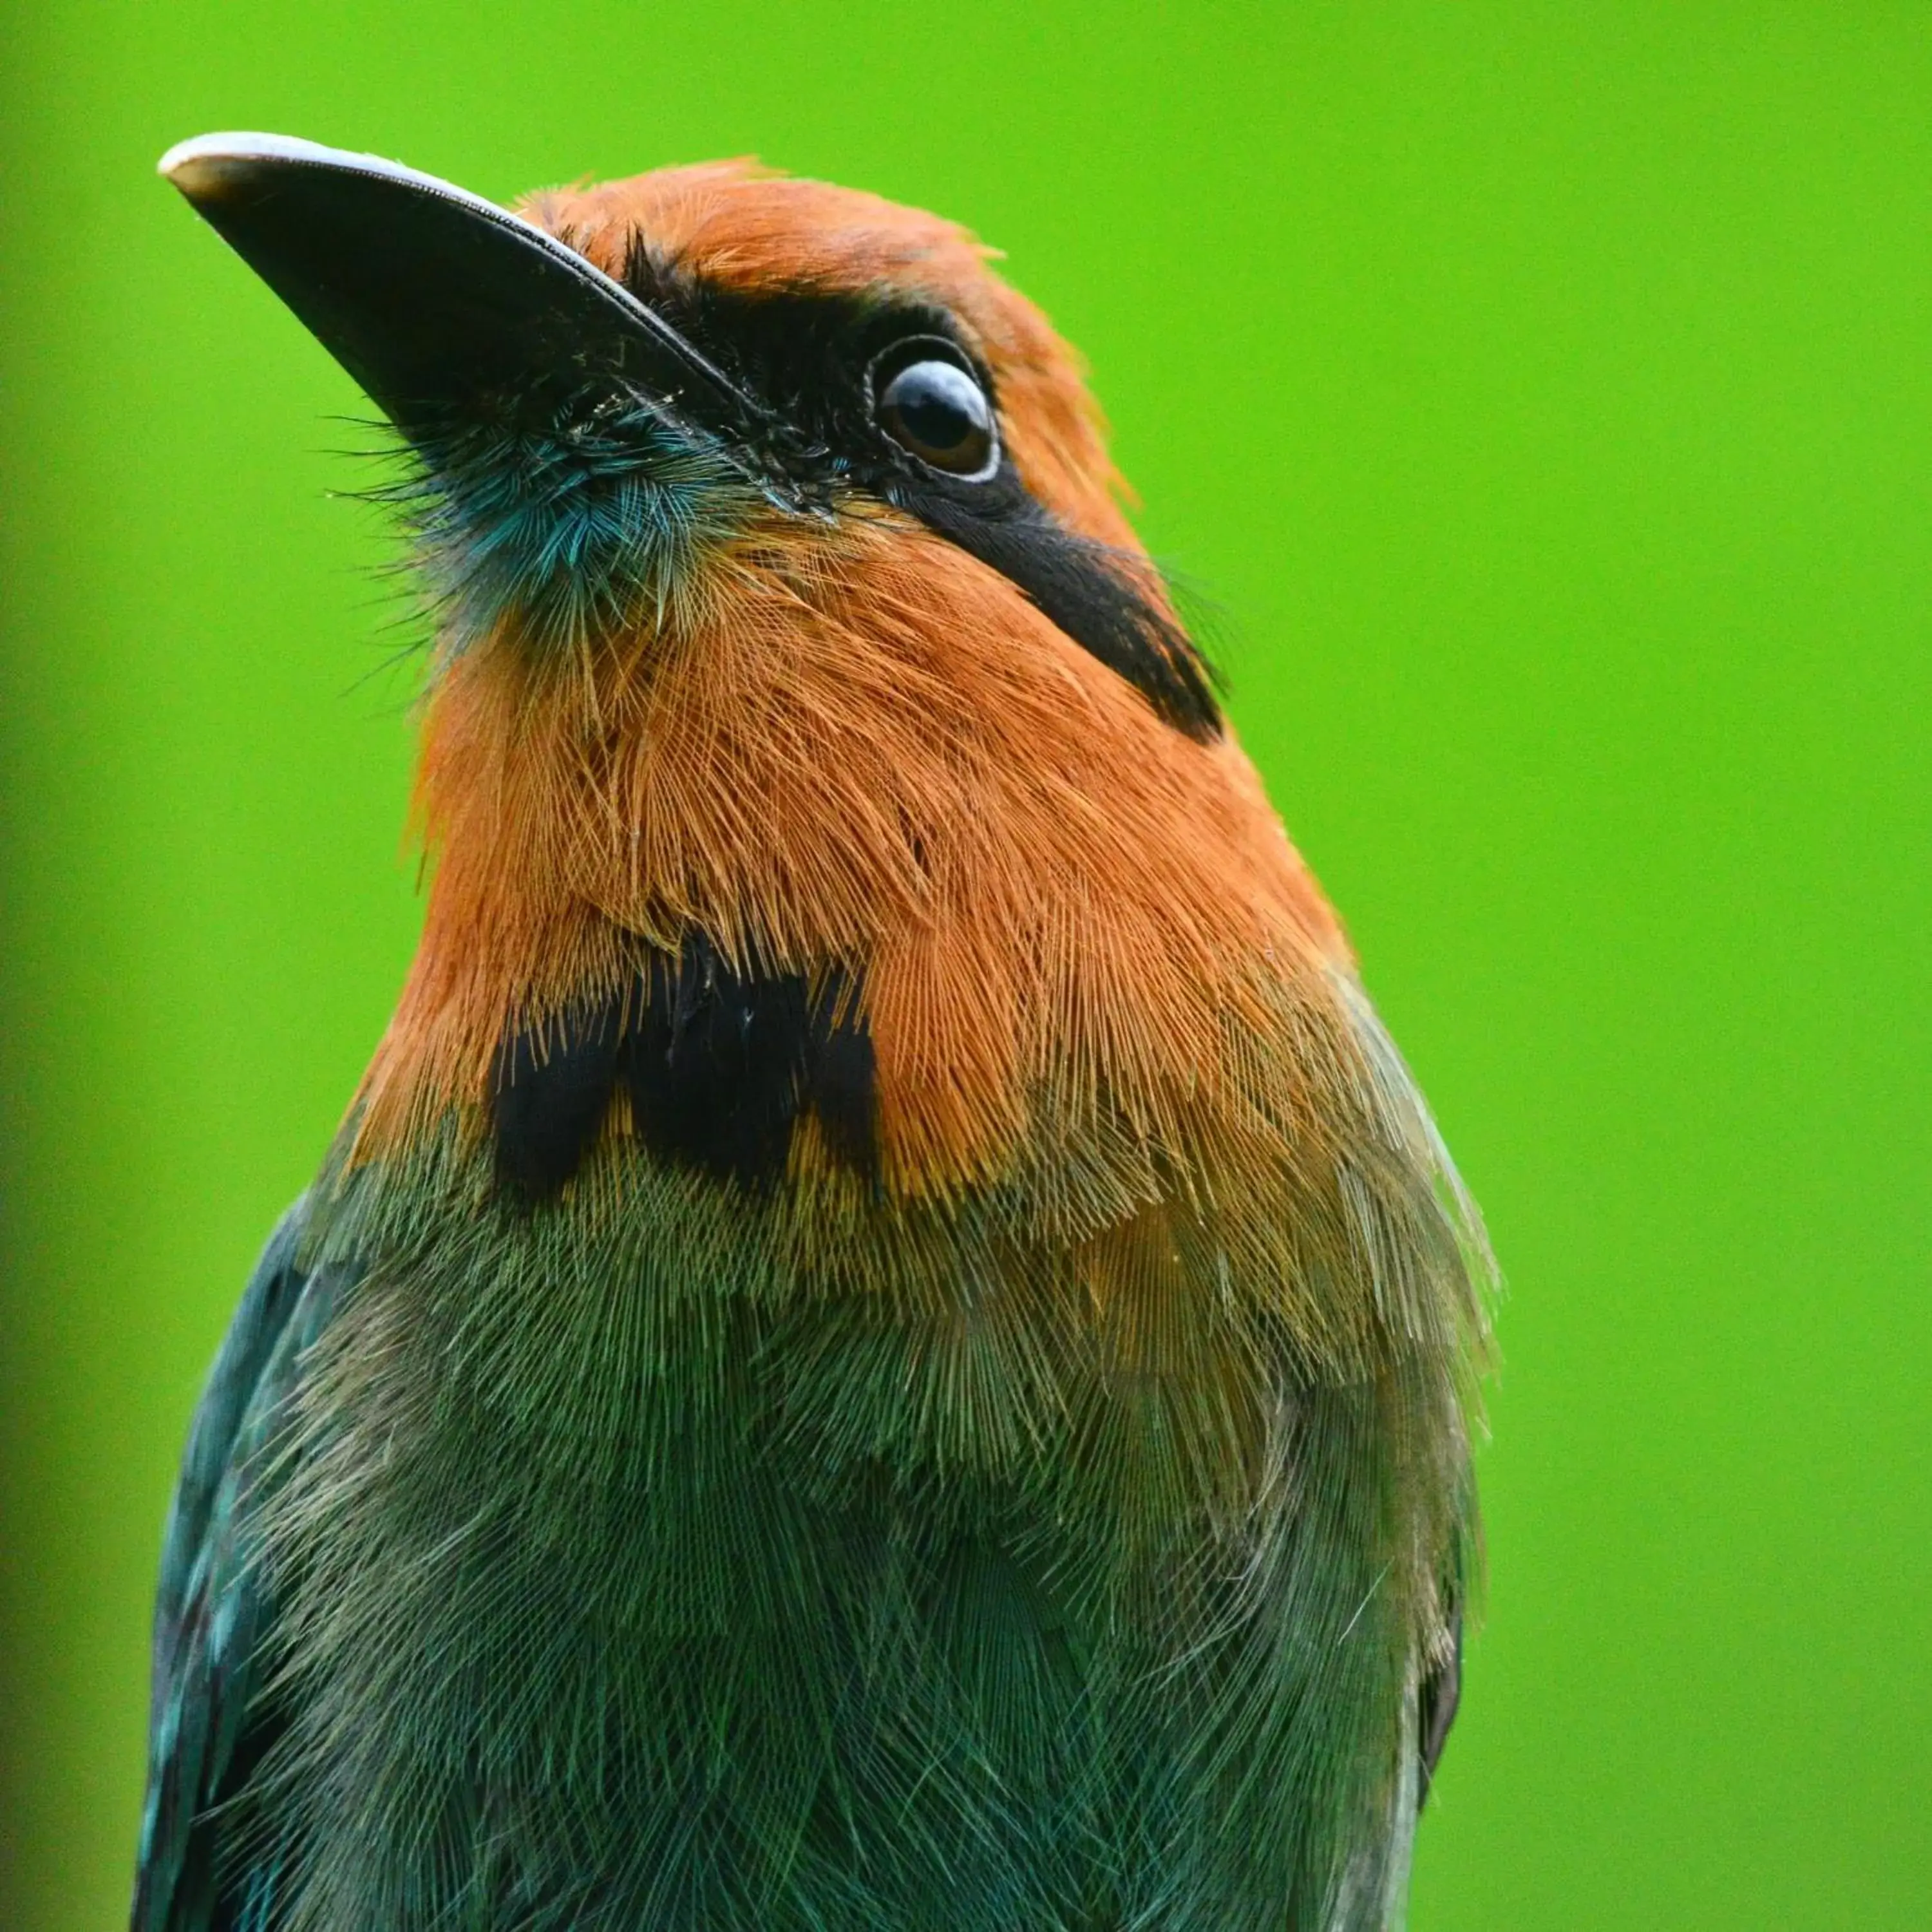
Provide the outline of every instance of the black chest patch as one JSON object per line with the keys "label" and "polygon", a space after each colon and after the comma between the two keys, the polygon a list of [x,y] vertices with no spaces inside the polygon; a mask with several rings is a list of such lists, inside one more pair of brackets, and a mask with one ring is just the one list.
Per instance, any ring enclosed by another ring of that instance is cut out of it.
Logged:
{"label": "black chest patch", "polygon": [[552,1196],[575,1172],[602,1128],[620,1089],[627,1095],[636,1135],[656,1156],[757,1187],[771,1186],[784,1173],[796,1121],[809,1112],[834,1158],[868,1178],[877,1170],[874,1058],[855,974],[836,968],[817,977],[732,968],[701,934],[692,935],[676,954],[652,949],[631,980],[598,1001],[506,1036],[499,1051],[492,1088],[492,1117],[499,1181],[528,1203]]}

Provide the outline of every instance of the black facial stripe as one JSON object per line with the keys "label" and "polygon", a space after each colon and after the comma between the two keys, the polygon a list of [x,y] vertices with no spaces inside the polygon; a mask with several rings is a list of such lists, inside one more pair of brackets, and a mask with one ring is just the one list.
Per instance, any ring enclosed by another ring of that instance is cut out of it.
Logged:
{"label": "black facial stripe", "polygon": [[956,494],[928,489],[895,493],[894,498],[936,531],[1018,585],[1059,629],[1137,688],[1166,721],[1190,737],[1210,742],[1222,730],[1221,716],[1205,662],[1184,632],[1134,584],[1125,566],[1105,547],[1064,529],[1026,496],[1022,507],[1004,516],[980,515],[957,500]]}
{"label": "black facial stripe", "polygon": [[[908,337],[936,337],[955,345],[964,367],[976,368],[945,310],[838,294],[784,292],[750,296],[710,286],[642,247],[633,248],[625,278],[632,291],[693,340],[737,383],[764,400],[790,428],[781,442],[764,431],[757,454],[794,489],[811,496],[858,488],[907,512],[1014,583],[1069,638],[1134,686],[1166,721],[1190,737],[1210,742],[1222,730],[1212,676],[1204,658],[1144,580],[1152,568],[1064,527],[1026,489],[1006,458],[988,480],[972,482],[934,470],[893,442],[872,418],[866,391],[866,370],[880,352]],[[976,371],[997,411],[998,398],[985,370]]]}
{"label": "black facial stripe", "polygon": [[649,950],[629,982],[536,1029],[509,1034],[500,1047],[491,1101],[499,1180],[515,1196],[530,1203],[551,1196],[575,1173],[604,1123],[620,1086],[628,1092],[638,1136],[658,1157],[762,1188],[783,1175],[796,1119],[811,1112],[831,1154],[844,1166],[869,1179],[877,1171],[874,1058],[854,975],[836,968],[811,986],[803,975],[733,971],[703,934],[692,934],[676,954]]}

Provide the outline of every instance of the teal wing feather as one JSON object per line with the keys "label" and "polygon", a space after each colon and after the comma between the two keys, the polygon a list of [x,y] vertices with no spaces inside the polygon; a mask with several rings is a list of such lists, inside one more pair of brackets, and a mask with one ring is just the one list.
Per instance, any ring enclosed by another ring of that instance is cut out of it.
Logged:
{"label": "teal wing feather", "polygon": [[132,1932],[266,1932],[274,1922],[272,1844],[243,1848],[225,1841],[234,1803],[283,1726],[280,1715],[262,1696],[260,1657],[273,1606],[252,1560],[251,1532],[262,1454],[294,1383],[302,1345],[320,1323],[323,1294],[298,1261],[307,1213],[305,1198],[285,1214],[256,1264],[212,1372],[191,1428],[166,1534],[154,1622],[148,1774],[132,1914]]}
{"label": "teal wing feather", "polygon": [[1464,1616],[1459,1601],[1451,1609],[1449,1654],[1424,1676],[1420,1687],[1418,1700],[1418,1746],[1420,1761],[1418,1786],[1418,1809],[1428,1797],[1460,1702]]}

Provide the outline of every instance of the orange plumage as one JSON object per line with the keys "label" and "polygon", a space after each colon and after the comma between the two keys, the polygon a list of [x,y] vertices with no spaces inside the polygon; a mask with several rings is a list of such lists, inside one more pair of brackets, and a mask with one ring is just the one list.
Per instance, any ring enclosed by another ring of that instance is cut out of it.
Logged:
{"label": "orange plumage", "polygon": [[[226,1588],[260,1625],[270,1741],[194,1765],[209,1806],[181,1810],[183,1747],[159,1743],[142,1924],[209,1932],[217,1906],[268,1928],[484,1927],[1277,1928],[1364,1932],[1397,1923],[1415,1818],[1450,1714],[1476,1526],[1468,1458],[1489,1266],[1479,1222],[1324,901],[1222,720],[1156,569],[1134,537],[1077,360],[960,228],[866,195],[727,163],[533,198],[527,225],[388,165],[286,143],[190,152],[174,177],[372,389],[415,452],[412,495],[443,620],[424,707],[417,817],[434,862],[421,950],[335,1149],[250,1294],[296,1310],[219,1450],[233,1491],[230,1568],[180,1532],[184,1596],[164,1577],[166,1708],[226,1685],[197,1589]],[[196,1893],[188,1879],[218,1839],[240,1875]]]}
{"label": "orange plumage", "polygon": [[[992,1172],[1024,1127],[1026,1090],[1046,1081],[1106,1081],[1147,1109],[1156,1134],[1180,1131],[1179,1108],[1208,1106],[1226,1082],[1224,1018],[1256,1007],[1254,962],[1332,1015],[1322,968],[1348,964],[1340,928],[1231,736],[1203,746],[1167,729],[1120,680],[1054,628],[1019,588],[901,514],[886,512],[821,530],[775,516],[722,547],[694,608],[646,620],[537,674],[515,646],[473,651],[446,670],[428,706],[418,813],[438,863],[422,950],[370,1086],[374,1145],[460,1096],[478,1105],[505,1023],[620,976],[624,934],[668,934],[697,924],[739,958],[755,937],[771,965],[810,970],[837,958],[866,960],[887,1175],[907,1192],[950,1188]],[[864,194],[727,166],[682,169],[532,203],[533,214],[609,273],[646,246],[697,280],[739,288],[889,289],[947,305],[999,382],[1004,439],[1030,489],[1064,520],[1113,547],[1158,586],[1114,498],[1118,482],[1074,358],[1034,307],[987,273],[984,251],[956,226]]]}

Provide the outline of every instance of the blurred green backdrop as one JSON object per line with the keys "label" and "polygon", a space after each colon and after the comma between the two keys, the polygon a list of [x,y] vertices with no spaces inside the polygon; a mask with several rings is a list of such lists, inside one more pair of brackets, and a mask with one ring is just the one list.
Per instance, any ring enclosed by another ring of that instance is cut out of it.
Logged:
{"label": "blurred green backdrop", "polygon": [[1418,1862],[1417,1928],[1924,1927],[1932,1921],[1926,1764],[1932,1721],[1932,1310],[1928,1284],[1928,684],[1932,684],[1932,16],[1921,4],[1165,6],[1052,0],[928,10],[883,4],[216,5],[12,7],[0,73],[4,626],[4,1689],[8,1927],[79,1932],[121,1918],[140,1782],[149,1577],[175,1456],[200,1379],[257,1244],[316,1161],[398,984],[417,917],[412,865],[398,850],[410,751],[380,530],[328,492],[356,482],[347,381],[151,172],[166,143],[208,128],[262,126],[397,154],[488,193],[739,151],[952,212],[1008,249],[1010,272],[1089,352],[1155,548],[1219,606],[1240,723],[1292,826],[1350,918],[1376,989],[1486,1208],[1513,1285],[1486,1477],[1492,1603]]}

